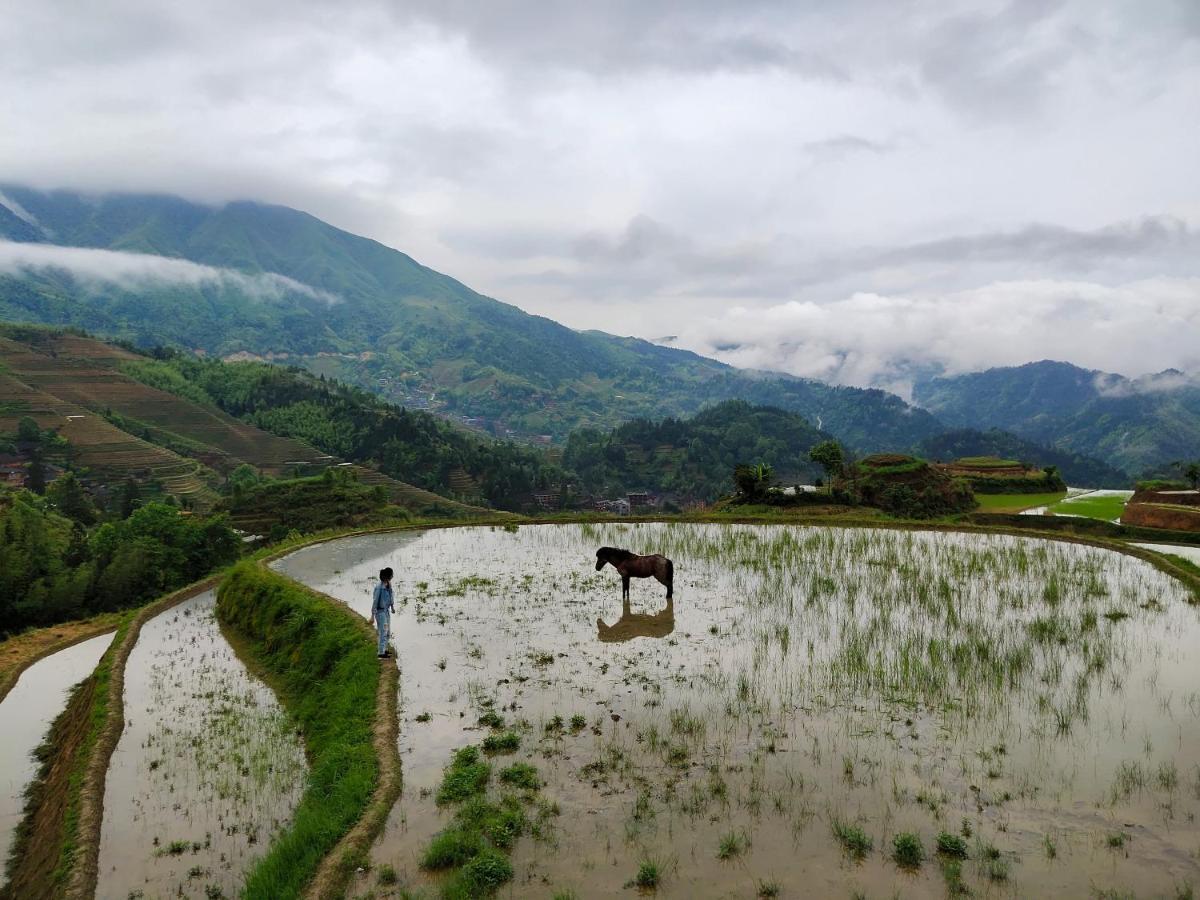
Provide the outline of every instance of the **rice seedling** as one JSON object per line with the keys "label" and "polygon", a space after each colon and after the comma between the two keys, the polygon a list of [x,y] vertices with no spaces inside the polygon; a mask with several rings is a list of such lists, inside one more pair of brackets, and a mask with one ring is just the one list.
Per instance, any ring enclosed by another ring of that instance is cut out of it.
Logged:
{"label": "rice seedling", "polygon": [[858,860],[864,859],[873,847],[873,840],[856,824],[851,824],[836,818],[831,821],[832,832],[842,846],[844,851],[852,858]]}
{"label": "rice seedling", "polygon": [[893,846],[892,859],[903,868],[919,868],[925,857],[925,851],[919,836],[911,832],[902,832],[893,837]]}

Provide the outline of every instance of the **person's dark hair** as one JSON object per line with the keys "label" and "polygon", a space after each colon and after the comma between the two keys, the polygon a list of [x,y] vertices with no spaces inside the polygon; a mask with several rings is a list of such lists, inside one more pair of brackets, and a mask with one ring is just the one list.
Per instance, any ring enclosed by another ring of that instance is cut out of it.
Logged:
{"label": "person's dark hair", "polygon": [[379,575],[380,581],[390,581],[393,576],[393,571],[391,567],[386,567],[380,571]]}

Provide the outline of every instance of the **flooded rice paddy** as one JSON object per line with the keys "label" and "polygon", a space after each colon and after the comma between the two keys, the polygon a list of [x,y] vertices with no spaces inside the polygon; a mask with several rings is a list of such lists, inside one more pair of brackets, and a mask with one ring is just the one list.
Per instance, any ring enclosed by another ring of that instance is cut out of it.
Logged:
{"label": "flooded rice paddy", "polygon": [[[1200,883],[1200,612],[1183,587],[1138,559],[1087,546],[1006,536],[772,526],[617,524],[452,529],[350,538],[300,550],[275,566],[367,615],[377,569],[395,568],[397,608],[392,627],[402,675],[400,746],[405,788],[354,892],[392,897],[406,890],[437,896],[439,877],[421,869],[422,852],[451,816],[434,796],[453,750],[511,729],[521,737],[518,751],[492,759],[495,771],[518,760],[536,766],[542,786],[512,857],[515,873],[501,897],[628,896],[640,865],[656,865],[662,896],[982,897],[1183,897]],[[675,563],[675,602],[654,581],[633,581],[631,607],[623,610],[616,572],[593,568],[601,544],[667,554]]]}
{"label": "flooded rice paddy", "polygon": [[17,683],[0,704],[0,726],[4,732],[0,744],[0,873],[8,856],[24,807],[24,791],[37,772],[38,764],[33,754],[45,737],[53,721],[65,707],[70,689],[93,671],[114,637],[112,632],[85,640],[50,655],[34,663],[22,673]]}
{"label": "flooded rice paddy", "polygon": [[248,867],[265,852],[275,834],[288,822],[302,791],[306,768],[302,741],[268,686],[250,673],[231,648],[214,617],[215,594],[209,590],[162,613],[144,625],[126,666],[124,703],[126,722],[107,775],[96,897],[108,898],[236,897]]}

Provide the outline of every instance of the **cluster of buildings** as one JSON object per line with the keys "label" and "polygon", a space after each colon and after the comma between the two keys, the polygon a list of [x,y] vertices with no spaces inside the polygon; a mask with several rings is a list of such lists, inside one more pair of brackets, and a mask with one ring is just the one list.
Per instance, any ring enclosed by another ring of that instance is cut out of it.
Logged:
{"label": "cluster of buildings", "polygon": [[593,499],[592,504],[593,508],[599,511],[610,512],[619,515],[626,515],[658,508],[662,499],[643,490],[636,492],[630,492],[625,498],[603,499]]}

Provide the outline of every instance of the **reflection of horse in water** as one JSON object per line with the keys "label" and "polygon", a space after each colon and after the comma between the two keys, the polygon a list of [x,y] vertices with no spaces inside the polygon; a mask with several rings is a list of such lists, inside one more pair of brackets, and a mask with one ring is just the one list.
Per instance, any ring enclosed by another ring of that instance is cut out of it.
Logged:
{"label": "reflection of horse in water", "polygon": [[644,578],[652,576],[667,588],[667,598],[671,599],[673,595],[673,562],[660,554],[639,556],[627,550],[608,547],[601,547],[597,552],[596,570],[600,571],[606,564],[612,564],[622,578],[622,595],[624,600],[628,602],[631,577]]}
{"label": "reflection of horse in water", "polygon": [[621,618],[611,625],[606,625],[602,619],[597,619],[598,638],[602,642],[624,642],[640,636],[655,638],[661,638],[673,632],[675,622],[674,617],[673,600],[668,600],[666,608],[656,614],[633,614],[630,609],[629,600],[624,600]]}

